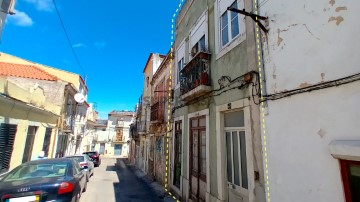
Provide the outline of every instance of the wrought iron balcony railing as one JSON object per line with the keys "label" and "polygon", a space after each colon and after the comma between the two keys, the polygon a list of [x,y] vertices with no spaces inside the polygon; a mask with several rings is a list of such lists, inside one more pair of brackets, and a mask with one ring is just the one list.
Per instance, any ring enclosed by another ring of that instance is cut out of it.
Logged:
{"label": "wrought iron balcony railing", "polygon": [[209,64],[210,54],[201,50],[200,52],[196,54],[192,60],[187,64],[185,66],[180,72],[180,86],[181,98],[184,100],[188,100],[194,97],[194,96],[198,96],[207,92],[211,90],[210,73],[210,69]]}

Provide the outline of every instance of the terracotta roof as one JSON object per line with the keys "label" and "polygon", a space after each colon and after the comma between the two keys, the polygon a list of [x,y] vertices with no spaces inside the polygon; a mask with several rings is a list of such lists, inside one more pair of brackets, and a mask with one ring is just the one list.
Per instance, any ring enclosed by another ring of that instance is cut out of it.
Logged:
{"label": "terracotta roof", "polygon": [[0,75],[7,76],[12,76],[26,78],[42,80],[56,81],[59,79],[58,78],[35,66],[30,65],[18,64],[10,63],[0,62]]}

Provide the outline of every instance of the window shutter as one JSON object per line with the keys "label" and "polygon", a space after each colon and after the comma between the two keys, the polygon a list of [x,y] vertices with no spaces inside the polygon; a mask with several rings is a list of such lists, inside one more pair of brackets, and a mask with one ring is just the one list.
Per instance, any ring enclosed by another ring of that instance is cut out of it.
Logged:
{"label": "window shutter", "polygon": [[3,122],[0,126],[0,174],[8,171],[8,170],[10,166],[10,162],[13,149],[13,146],[17,129],[17,125],[11,124],[5,124]]}

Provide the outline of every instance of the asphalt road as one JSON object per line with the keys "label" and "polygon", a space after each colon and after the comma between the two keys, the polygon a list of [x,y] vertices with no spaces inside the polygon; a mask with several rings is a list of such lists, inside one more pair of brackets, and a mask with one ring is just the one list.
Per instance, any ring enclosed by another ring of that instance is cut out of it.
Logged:
{"label": "asphalt road", "polygon": [[95,169],[94,175],[90,179],[87,186],[87,191],[82,194],[80,202],[158,202],[163,201],[156,194],[149,185],[140,179],[136,177],[132,170],[125,165],[124,161],[120,159],[102,158],[101,165]]}

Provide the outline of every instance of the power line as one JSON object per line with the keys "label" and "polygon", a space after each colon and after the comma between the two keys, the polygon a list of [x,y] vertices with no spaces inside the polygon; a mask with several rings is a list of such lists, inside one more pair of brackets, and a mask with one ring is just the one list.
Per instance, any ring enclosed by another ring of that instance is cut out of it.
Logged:
{"label": "power line", "polygon": [[60,21],[63,29],[65,33],[67,40],[70,46],[74,56],[79,66],[82,71],[85,77],[83,78],[86,79],[86,73],[84,69],[80,63],[78,58],[73,47],[68,35],[65,27],[59,12],[56,4],[55,0],[53,0],[53,1],[55,8],[56,11]]}

